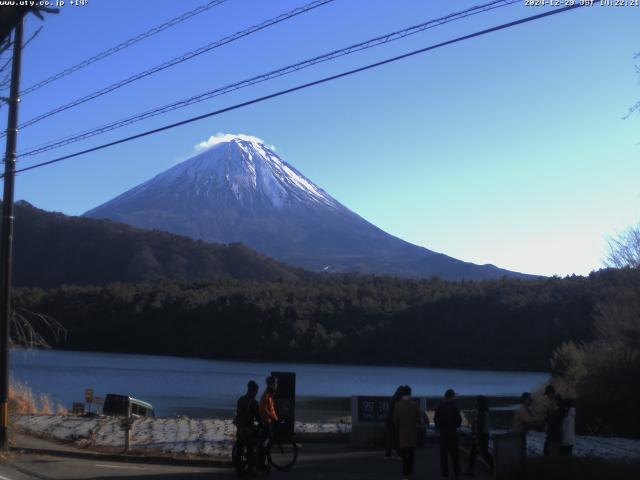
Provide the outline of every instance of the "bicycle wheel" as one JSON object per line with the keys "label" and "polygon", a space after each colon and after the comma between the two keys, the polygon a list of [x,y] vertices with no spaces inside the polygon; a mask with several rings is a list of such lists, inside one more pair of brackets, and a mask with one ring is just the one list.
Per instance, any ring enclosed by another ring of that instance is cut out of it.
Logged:
{"label": "bicycle wheel", "polygon": [[269,463],[275,468],[279,470],[285,470],[291,467],[296,462],[298,454],[298,448],[295,442],[291,441],[282,441],[275,439],[268,444],[267,456]]}

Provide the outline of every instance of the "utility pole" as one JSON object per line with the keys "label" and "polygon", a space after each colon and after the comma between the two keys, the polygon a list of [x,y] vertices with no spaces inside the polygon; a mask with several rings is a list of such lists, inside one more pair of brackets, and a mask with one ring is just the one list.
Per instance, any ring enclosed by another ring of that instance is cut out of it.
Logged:
{"label": "utility pole", "polygon": [[6,145],[4,179],[0,248],[0,397],[0,451],[8,450],[8,424],[9,416],[8,405],[9,383],[9,340],[11,317],[11,286],[14,210],[14,187],[18,125],[19,89],[21,66],[21,58],[23,38],[23,17],[15,24],[10,94],[7,100],[9,106]]}

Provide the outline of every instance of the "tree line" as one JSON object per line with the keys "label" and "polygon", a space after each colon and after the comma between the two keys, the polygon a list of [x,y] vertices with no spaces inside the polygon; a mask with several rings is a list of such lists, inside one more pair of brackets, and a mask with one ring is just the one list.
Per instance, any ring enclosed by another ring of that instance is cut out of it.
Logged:
{"label": "tree line", "polygon": [[640,276],[636,270],[616,270],[610,269],[583,277],[551,278],[535,280],[512,279],[450,282],[438,279],[420,280],[354,275],[320,275],[300,280],[261,281],[225,279],[193,283],[170,281],[135,283],[115,283],[104,286],[64,286],[52,289],[26,288],[17,290],[15,304],[18,309],[48,315],[62,324],[66,330],[66,336],[49,339],[54,348],[201,357],[205,358],[414,365],[512,370],[549,370],[549,360],[556,349],[566,342],[582,343],[594,340],[593,321],[602,305],[618,297],[622,287],[631,284],[640,287]]}

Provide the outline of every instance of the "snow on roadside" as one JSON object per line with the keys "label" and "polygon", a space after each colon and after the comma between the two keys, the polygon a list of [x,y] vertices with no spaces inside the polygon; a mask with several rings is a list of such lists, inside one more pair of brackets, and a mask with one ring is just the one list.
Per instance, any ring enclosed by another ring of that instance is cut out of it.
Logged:
{"label": "snow on roadside", "polygon": [[[611,459],[636,460],[640,459],[640,440],[611,437],[577,436],[573,451],[574,455],[580,457],[591,457],[607,459]],[[545,434],[538,432],[529,432],[527,436],[527,454],[533,456],[541,456],[543,453]]]}
{"label": "snow on roadside", "polygon": [[[134,421],[131,439],[133,450],[148,450],[174,454],[200,455],[229,458],[235,437],[235,427],[230,420],[179,418],[141,418]],[[79,445],[90,447],[119,449],[123,447],[124,437],[118,418],[93,418],[47,415],[28,415],[14,418],[14,425],[26,432],[62,441],[75,442]],[[581,457],[594,457],[608,459],[640,459],[640,440],[604,437],[578,436],[573,455]],[[295,431],[300,434],[349,434],[352,426],[347,423],[326,423],[296,422]],[[531,456],[542,456],[544,441],[544,433],[530,432],[527,436],[527,453]]]}
{"label": "snow on roadside", "polygon": [[[230,457],[236,429],[230,420],[208,419],[192,419],[180,417],[178,418],[141,418],[134,422],[131,434],[131,449],[136,450],[149,450],[175,454],[203,455],[218,457]],[[14,425],[26,432],[62,441],[75,442],[83,446],[103,448],[122,448],[124,443],[124,435],[120,427],[120,418],[93,418],[44,415],[29,415],[15,418]],[[306,423],[296,422],[295,428],[297,433],[337,434],[350,432],[350,424],[324,423]]]}
{"label": "snow on roadside", "polygon": [[295,432],[302,434],[306,433],[309,434],[349,434],[351,431],[351,424],[347,423],[324,423],[296,422],[295,427]]}

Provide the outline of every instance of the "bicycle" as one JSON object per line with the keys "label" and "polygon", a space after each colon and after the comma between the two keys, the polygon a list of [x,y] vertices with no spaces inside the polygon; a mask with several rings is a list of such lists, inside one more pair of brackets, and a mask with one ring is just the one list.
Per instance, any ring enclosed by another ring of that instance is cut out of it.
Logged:
{"label": "bicycle", "polygon": [[[237,475],[242,477],[247,476],[251,473],[254,467],[258,467],[259,459],[256,457],[263,456],[262,461],[266,460],[265,470],[268,471],[269,465],[278,470],[286,470],[292,467],[297,460],[298,454],[298,445],[291,439],[285,440],[281,439],[280,430],[285,422],[281,421],[273,425],[273,430],[270,436],[261,426],[254,430],[251,437],[241,442],[237,440],[234,444],[232,454],[232,461],[235,467]],[[261,455],[260,454],[260,442],[265,442]]]}

